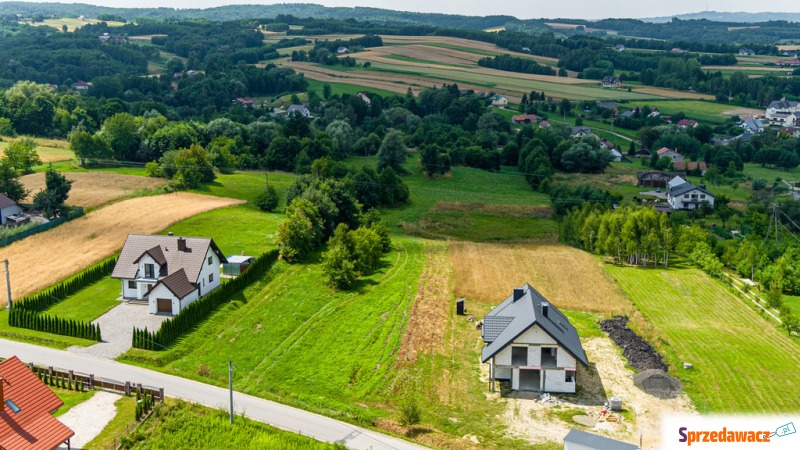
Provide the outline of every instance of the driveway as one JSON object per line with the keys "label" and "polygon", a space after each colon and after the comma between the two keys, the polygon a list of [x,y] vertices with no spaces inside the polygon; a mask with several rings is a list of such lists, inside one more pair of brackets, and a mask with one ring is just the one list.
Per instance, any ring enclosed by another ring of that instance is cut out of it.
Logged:
{"label": "driveway", "polygon": [[101,330],[102,342],[86,347],[73,346],[68,348],[67,351],[80,354],[90,355],[98,358],[113,359],[124,353],[131,348],[133,327],[146,328],[151,331],[157,330],[163,321],[170,317],[165,315],[153,315],[148,312],[148,305],[143,303],[131,303],[123,302],[93,322],[99,324]]}
{"label": "driveway", "polygon": [[[117,409],[115,402],[121,398],[121,395],[103,391],[98,391],[88,400],[74,407],[57,419],[63,423],[76,433],[70,440],[70,446],[71,450],[77,450],[81,449],[89,442],[102,432],[105,427],[117,414]],[[67,445],[62,445],[56,448],[59,450],[67,450]]]}
{"label": "driveway", "polygon": [[[226,389],[110,360],[12,341],[0,339],[0,357],[7,358],[16,355],[23,361],[49,366],[79,370],[99,377],[118,380],[128,380],[148,386],[165,388],[166,395],[216,408],[227,408],[229,395]],[[417,450],[426,448],[417,444],[306,411],[252,396],[236,392],[234,396],[235,411],[239,414],[244,414],[250,419],[262,422],[288,431],[297,432],[321,441],[343,443],[347,448],[361,450]]]}

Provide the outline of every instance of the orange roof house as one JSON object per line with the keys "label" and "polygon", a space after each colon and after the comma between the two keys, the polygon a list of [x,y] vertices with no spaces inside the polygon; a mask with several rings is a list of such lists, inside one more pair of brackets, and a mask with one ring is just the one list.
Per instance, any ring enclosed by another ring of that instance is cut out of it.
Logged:
{"label": "orange roof house", "polygon": [[54,449],[74,436],[74,432],[51,415],[64,403],[35,374],[16,357],[0,362],[0,401],[2,408],[0,415],[0,450],[50,450]]}

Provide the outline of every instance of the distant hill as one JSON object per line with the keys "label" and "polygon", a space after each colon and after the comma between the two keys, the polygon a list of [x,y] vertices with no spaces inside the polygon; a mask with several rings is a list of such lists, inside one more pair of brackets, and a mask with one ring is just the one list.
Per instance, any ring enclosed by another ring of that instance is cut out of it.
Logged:
{"label": "distant hill", "polygon": [[61,16],[84,16],[94,18],[102,14],[121,16],[128,20],[134,20],[140,17],[159,19],[175,18],[180,19],[206,19],[223,21],[243,19],[272,18],[278,15],[292,15],[299,18],[312,18],[345,20],[350,19],[390,24],[426,25],[439,27],[465,29],[483,29],[502,26],[511,20],[515,20],[514,16],[488,16],[484,17],[428,13],[405,12],[366,7],[326,7],[321,5],[300,3],[267,5],[233,5],[203,9],[147,8],[115,8],[81,4],[6,2],[0,2],[0,15],[21,14],[27,18],[35,14],[55,14]]}
{"label": "distant hill", "polygon": [[699,20],[704,19],[717,22],[742,23],[753,23],[775,21],[800,22],[800,13],[766,12],[755,13],[743,12],[727,12],[705,11],[703,12],[680,14],[672,16],[657,17],[639,19],[645,22],[658,23],[663,23],[670,22],[673,17],[683,20]]}

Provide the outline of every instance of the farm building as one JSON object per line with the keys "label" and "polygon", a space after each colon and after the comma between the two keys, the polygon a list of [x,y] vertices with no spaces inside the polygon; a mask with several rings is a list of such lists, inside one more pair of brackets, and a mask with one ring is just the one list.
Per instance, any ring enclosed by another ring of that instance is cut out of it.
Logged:
{"label": "farm building", "polygon": [[15,202],[8,197],[0,193],[0,225],[6,225],[9,220],[9,216],[17,215],[23,211],[21,207]]}
{"label": "farm building", "polygon": [[233,277],[238,276],[242,273],[245,272],[254,261],[254,257],[250,256],[246,256],[243,251],[243,255],[231,255],[227,257],[227,263],[222,263],[222,271],[223,275]]}
{"label": "farm building", "polygon": [[254,108],[256,103],[255,100],[248,98],[237,98],[234,100],[234,104],[238,104],[245,108]]}
{"label": "farm building", "polygon": [[695,172],[699,172],[701,176],[704,175],[707,169],[707,166],[705,162],[685,162],[677,162],[673,163],[674,169],[678,171]]}
{"label": "farm building", "polygon": [[218,287],[220,283],[220,264],[228,262],[212,239],[202,238],[129,234],[111,276],[122,281],[122,297],[131,300],[143,300],[149,302],[149,312],[153,314],[162,313],[177,314],[190,303]]}
{"label": "farm building", "polygon": [[0,362],[0,404],[3,408],[0,417],[0,449],[29,450],[49,450],[57,448],[63,444],[69,445],[69,441],[76,433],[51,415],[65,403],[24,364],[15,356]]}
{"label": "farm building", "polygon": [[678,121],[677,125],[681,128],[685,129],[688,128],[695,128],[698,126],[698,122],[694,120],[688,119],[683,119],[679,121]]}
{"label": "farm building", "polygon": [[685,181],[679,180],[674,180],[667,191],[667,200],[671,207],[675,210],[687,209],[688,210],[700,208],[703,203],[707,203],[713,208],[715,196],[709,192],[702,188],[694,185]]}
{"label": "farm building", "polygon": [[669,182],[676,177],[685,177],[682,173],[675,172],[645,171],[639,171],[637,174],[637,185],[641,187],[666,188]]}
{"label": "farm building", "polygon": [[530,114],[525,115],[516,115],[512,116],[512,124],[516,125],[529,124],[536,124],[538,120],[536,115]]}
{"label": "farm building", "polygon": [[571,429],[569,433],[564,438],[564,450],[636,450],[640,448],[636,445],[627,443],[590,433],[575,429]]}
{"label": "farm building", "polygon": [[513,294],[487,314],[483,320],[482,337],[486,345],[482,350],[482,363],[490,362],[490,377],[493,391],[495,379],[510,381],[512,390],[567,393],[575,393],[577,361],[587,366],[588,362],[576,330],[562,313],[531,286],[526,283],[523,287],[514,289]]}
{"label": "farm building", "polygon": [[685,161],[685,157],[676,150],[674,150],[664,147],[656,151],[660,158],[665,157],[669,157],[673,163]]}
{"label": "farm building", "polygon": [[78,91],[87,91],[92,85],[92,83],[88,82],[79,81],[72,84],[73,88]]}

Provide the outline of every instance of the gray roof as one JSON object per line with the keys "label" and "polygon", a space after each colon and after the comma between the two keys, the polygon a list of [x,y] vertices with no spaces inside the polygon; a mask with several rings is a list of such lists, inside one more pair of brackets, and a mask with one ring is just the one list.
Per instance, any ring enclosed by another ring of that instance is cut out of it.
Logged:
{"label": "gray roof", "polygon": [[[562,313],[531,286],[526,283],[522,288],[522,296],[515,300],[514,293],[484,317],[482,329],[483,340],[488,344],[482,349],[482,361],[486,362],[501,350],[510,344],[518,337],[533,326],[538,325],[557,342],[584,365],[588,365],[587,357],[582,347],[576,330]],[[542,303],[549,304],[547,316],[543,313]]]}
{"label": "gray roof", "polygon": [[754,119],[752,118],[748,118],[743,121],[744,126],[750,130],[755,131],[762,130],[764,127],[763,123],[759,120]]}
{"label": "gray roof", "polygon": [[181,269],[158,281],[145,295],[146,296],[160,285],[164,285],[169,290],[179,299],[182,299],[193,292],[198,289],[198,284],[190,282],[184,269]]}
{"label": "gray roof", "polygon": [[592,130],[590,127],[586,126],[573,126],[575,127],[571,127],[571,135],[575,135],[580,133],[584,133],[591,134]]}
{"label": "gray roof", "polygon": [[575,429],[571,429],[564,439],[564,443],[571,443],[581,445],[596,450],[636,450],[640,447],[636,445],[623,442],[590,433]]}
{"label": "gray roof", "polygon": [[779,101],[774,101],[769,104],[768,108],[773,108],[777,110],[781,110],[793,108],[797,107],[800,103],[800,102],[783,100],[777,100]]}
{"label": "gray roof", "polygon": [[698,190],[714,198],[714,195],[704,189],[687,182],[679,185],[670,189],[670,196],[677,197],[684,194],[694,190]]}
{"label": "gray roof", "polygon": [[227,259],[228,263],[235,264],[239,264],[247,262],[252,262],[254,258],[252,256],[238,255],[231,255],[233,256],[228,256]]}
{"label": "gray roof", "polygon": [[207,251],[210,247],[218,256],[222,262],[228,262],[212,239],[206,238],[186,237],[186,251],[178,251],[178,236],[148,235],[129,234],[124,245],[111,276],[120,279],[130,279],[137,278],[138,266],[138,260],[146,253],[151,255],[156,260],[160,259],[152,254],[157,253],[154,249],[158,247],[166,261],[167,271],[163,276],[171,275],[183,269],[187,278],[192,281],[197,280],[205,262]]}
{"label": "gray roof", "polygon": [[16,205],[16,203],[4,194],[0,193],[0,208],[5,208],[7,207]]}

